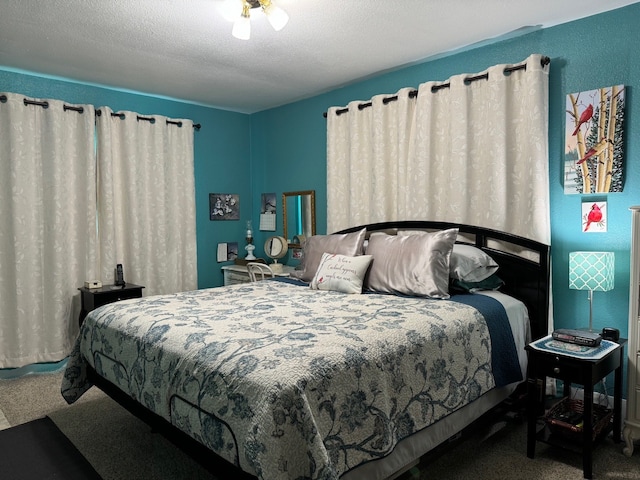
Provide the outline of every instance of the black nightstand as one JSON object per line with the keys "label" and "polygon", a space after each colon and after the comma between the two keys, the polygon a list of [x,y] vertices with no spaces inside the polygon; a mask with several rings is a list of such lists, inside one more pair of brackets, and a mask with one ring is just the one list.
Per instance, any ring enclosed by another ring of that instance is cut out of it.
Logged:
{"label": "black nightstand", "polygon": [[[613,440],[620,443],[621,427],[622,378],[623,352],[626,339],[620,339],[617,346],[601,358],[595,360],[572,357],[549,351],[539,350],[528,345],[528,374],[527,413],[528,418],[527,441],[527,456],[534,459],[536,440],[542,442],[582,453],[584,478],[592,479],[592,456],[594,444],[613,430]],[[546,377],[561,379],[564,383],[563,395],[569,397],[572,382],[584,386],[582,441],[574,441],[561,435],[552,433],[546,424],[542,429],[537,424],[537,419],[544,410],[543,403]],[[596,439],[592,441],[594,427],[592,419],[593,411],[593,387],[602,379],[615,370],[613,418],[612,424],[603,429]]]}
{"label": "black nightstand", "polygon": [[84,287],[77,288],[81,293],[81,309],[79,317],[79,325],[81,326],[87,314],[91,311],[103,305],[127,299],[137,298],[141,298],[143,286],[132,284],[126,284],[125,286],[105,285],[100,288],[92,289]]}

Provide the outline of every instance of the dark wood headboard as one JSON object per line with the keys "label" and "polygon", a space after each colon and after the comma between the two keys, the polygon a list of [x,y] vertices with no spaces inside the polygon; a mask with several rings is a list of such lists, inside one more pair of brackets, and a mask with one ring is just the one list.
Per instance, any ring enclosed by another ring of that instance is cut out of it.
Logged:
{"label": "dark wood headboard", "polygon": [[516,235],[476,226],[446,222],[430,221],[393,221],[352,227],[335,233],[348,233],[367,228],[367,236],[373,232],[382,232],[393,234],[400,230],[434,231],[455,228],[460,229],[457,242],[476,246],[492,257],[499,265],[498,275],[505,283],[501,291],[521,300],[527,307],[530,319],[532,338],[536,339],[547,335],[548,328],[550,259],[550,247],[542,243]]}

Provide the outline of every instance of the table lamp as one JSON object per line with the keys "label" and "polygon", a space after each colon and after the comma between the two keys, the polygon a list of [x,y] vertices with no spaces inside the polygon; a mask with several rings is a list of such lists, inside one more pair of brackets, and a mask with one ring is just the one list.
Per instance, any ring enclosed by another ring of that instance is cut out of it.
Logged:
{"label": "table lamp", "polygon": [[593,291],[608,291],[614,288],[614,252],[570,252],[569,261],[569,288],[579,290],[588,290],[589,294],[589,332],[593,331],[592,313],[593,297]]}
{"label": "table lamp", "polygon": [[247,254],[244,260],[251,261],[257,260],[253,253],[256,247],[253,244],[253,237],[251,219],[246,222],[247,227],[246,228],[246,240],[247,244],[244,249],[247,251]]}

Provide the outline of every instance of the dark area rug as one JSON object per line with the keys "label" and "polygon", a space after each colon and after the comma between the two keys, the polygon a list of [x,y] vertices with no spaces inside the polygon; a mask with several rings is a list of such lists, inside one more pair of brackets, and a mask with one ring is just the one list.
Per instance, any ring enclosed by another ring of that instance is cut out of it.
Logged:
{"label": "dark area rug", "polygon": [[5,480],[102,480],[99,475],[71,442],[58,428],[50,418],[44,417],[0,431],[0,477]]}

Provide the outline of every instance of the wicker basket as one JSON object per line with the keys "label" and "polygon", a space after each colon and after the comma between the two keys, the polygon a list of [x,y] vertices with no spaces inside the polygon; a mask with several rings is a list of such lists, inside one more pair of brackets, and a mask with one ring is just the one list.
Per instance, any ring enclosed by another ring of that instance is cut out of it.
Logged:
{"label": "wicker basket", "polygon": [[[546,422],[552,432],[574,438],[581,439],[583,431],[582,418],[584,410],[584,406],[582,400],[576,400],[565,397],[551,408],[545,417]],[[593,404],[593,441],[612,422],[613,410],[607,408],[600,405]]]}

